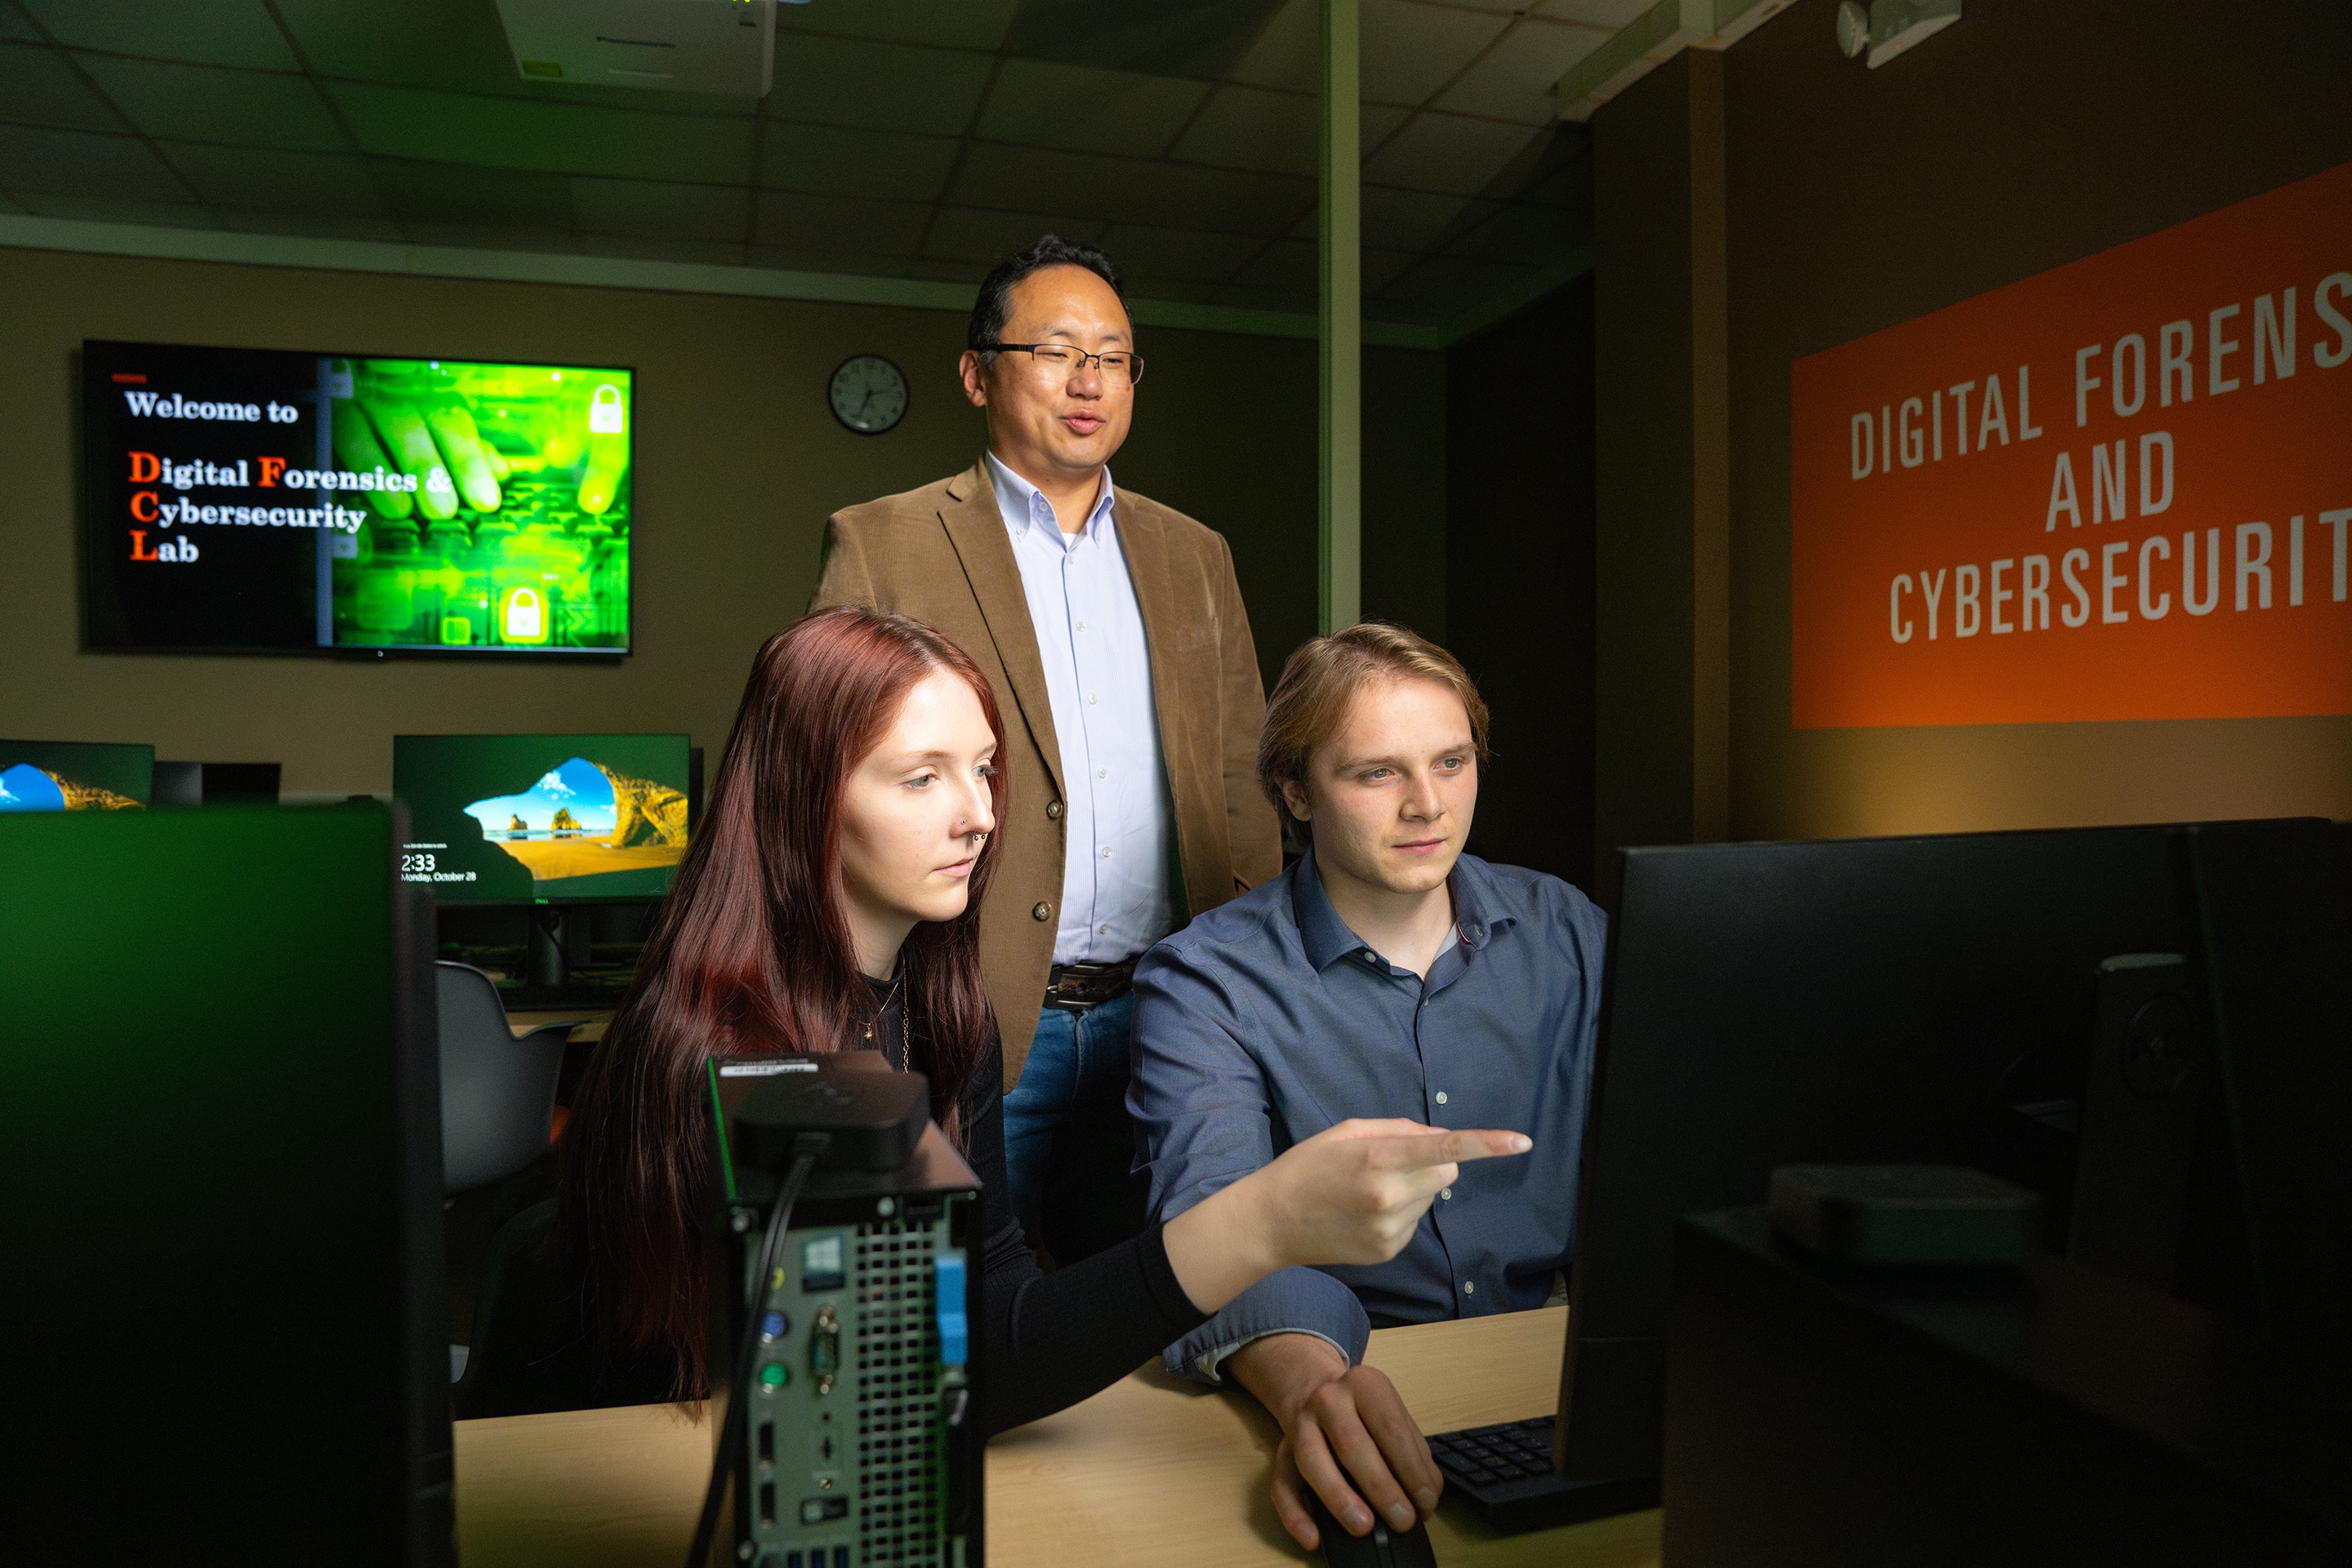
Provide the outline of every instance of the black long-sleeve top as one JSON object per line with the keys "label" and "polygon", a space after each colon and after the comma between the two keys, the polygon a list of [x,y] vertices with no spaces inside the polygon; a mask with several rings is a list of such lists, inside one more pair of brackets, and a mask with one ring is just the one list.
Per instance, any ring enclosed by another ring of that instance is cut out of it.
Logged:
{"label": "black long-sleeve top", "polygon": [[[1108,1387],[1206,1320],[1186,1297],[1169,1263],[1160,1226],[1076,1264],[1044,1274],[1013,1214],[1007,1184],[1001,1043],[992,1020],[984,1051],[959,1102],[968,1160],[981,1182],[982,1352],[981,1392],[983,1430],[990,1436],[1052,1414]],[[877,997],[889,995],[873,1030],[877,1045],[907,1041],[901,1001],[887,984],[875,984]],[[908,1066],[922,1071],[928,1065],[915,1042]]]}

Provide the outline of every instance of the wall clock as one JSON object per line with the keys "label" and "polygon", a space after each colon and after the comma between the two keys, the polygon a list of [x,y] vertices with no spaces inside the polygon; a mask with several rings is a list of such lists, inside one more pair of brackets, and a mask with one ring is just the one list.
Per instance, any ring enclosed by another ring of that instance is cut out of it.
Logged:
{"label": "wall clock", "polygon": [[845,427],[860,434],[879,435],[894,427],[902,418],[908,405],[908,386],[903,372],[892,362],[879,355],[860,354],[845,361],[832,375],[828,388],[828,402],[834,415]]}

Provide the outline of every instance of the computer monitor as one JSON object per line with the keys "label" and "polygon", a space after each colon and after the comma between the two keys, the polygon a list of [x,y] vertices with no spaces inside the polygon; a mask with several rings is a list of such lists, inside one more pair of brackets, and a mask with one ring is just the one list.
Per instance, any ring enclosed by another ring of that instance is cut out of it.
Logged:
{"label": "computer monitor", "polygon": [[682,734],[515,734],[511,735],[403,735],[394,737],[394,791],[410,811],[413,839],[402,847],[400,876],[446,903],[574,903],[659,899],[687,850],[691,785],[688,738]]}
{"label": "computer monitor", "polygon": [[2150,826],[1622,850],[1622,890],[1611,937],[1591,1117],[1585,1142],[1570,1325],[1552,1456],[1559,1476],[1590,1497],[1586,1518],[1654,1501],[1660,1460],[1672,1242],[1678,1215],[1763,1201],[1773,1167],[1798,1163],[1939,1163],[1982,1168],[2036,1187],[2061,1237],[2072,1183],[2073,1121],[2093,1034],[2101,961],[2119,953],[2190,952],[2196,923],[2183,899],[2170,828]]}
{"label": "computer monitor", "polygon": [[0,1082],[10,1132],[0,1143],[0,1190],[6,1191],[11,1403],[29,1427],[11,1463],[10,1557],[22,1562],[94,1562],[156,1552],[194,1562],[449,1563],[451,1453],[434,996],[421,903],[391,874],[400,836],[390,810],[361,807],[58,814],[0,817],[0,1010],[9,1026]]}
{"label": "computer monitor", "polygon": [[0,812],[115,810],[143,806],[152,800],[154,747],[143,744],[0,740]]}

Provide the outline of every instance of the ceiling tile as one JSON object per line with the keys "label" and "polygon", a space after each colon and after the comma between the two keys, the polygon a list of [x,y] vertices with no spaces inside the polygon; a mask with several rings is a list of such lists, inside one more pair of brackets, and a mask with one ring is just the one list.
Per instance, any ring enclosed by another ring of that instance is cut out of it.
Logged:
{"label": "ceiling tile", "polygon": [[1443,306],[1451,311],[1465,312],[1514,287],[1525,282],[1533,269],[1504,266],[1456,257],[1433,257],[1404,271],[1381,291],[1381,299]]}
{"label": "ceiling tile", "polygon": [[1382,184],[1461,195],[1478,195],[1529,141],[1535,128],[1424,111],[1382,145],[1364,167],[1365,180]]}
{"label": "ceiling tile", "polygon": [[932,209],[922,205],[888,203],[851,197],[809,195],[768,190],[758,195],[754,240],[758,245],[823,250],[850,250],[898,257],[910,257],[919,252]]}
{"label": "ceiling tile", "polygon": [[1411,4],[1403,0],[1363,0],[1361,14],[1360,69],[1361,95],[1367,100],[1413,106],[1423,104],[1473,61],[1508,26],[1508,18],[1487,14]]}
{"label": "ceiling tile", "polygon": [[1594,28],[1524,19],[1517,23],[1452,87],[1437,98],[1435,107],[1461,113],[1483,115],[1539,127],[1559,120],[1555,89],[1562,74],[1608,40],[1610,33]]}
{"label": "ceiling tile", "polygon": [[27,210],[19,203],[4,193],[0,193],[0,213],[12,214],[23,214]]}
{"label": "ceiling tile", "polygon": [[178,203],[189,200],[189,192],[143,143],[131,138],[44,128],[0,125],[0,186],[17,192],[64,195],[103,192],[110,198],[129,202]]}
{"label": "ceiling tile", "polygon": [[748,226],[750,196],[740,187],[574,177],[569,183],[574,223],[579,229],[605,235],[742,244]]}
{"label": "ceiling tile", "polygon": [[108,103],[73,68],[67,54],[40,44],[0,44],[0,112],[12,121],[89,131],[121,132],[127,127]]}
{"label": "ceiling tile", "polygon": [[1225,77],[1279,5],[1281,0],[1153,0],[1149,4],[1102,5],[1099,0],[1024,0],[1006,37],[1003,51],[1009,55],[1130,70],[1145,70],[1211,82]]}
{"label": "ceiling tile", "polygon": [[1361,289],[1366,295],[1375,294],[1405,268],[1421,259],[1419,255],[1412,251],[1381,249],[1366,247],[1362,254]]}
{"label": "ceiling tile", "polygon": [[1279,234],[1317,202],[1313,180],[1272,174],[1208,169],[1189,165],[975,143],[950,185],[950,198],[968,204],[1035,210],[1080,210],[1108,219],[1234,233]]}
{"label": "ceiling tile", "polygon": [[1276,290],[1289,293],[1303,293],[1311,298],[1320,296],[1319,248],[1313,243],[1285,238],[1273,243],[1230,280],[1236,287]]}
{"label": "ceiling tile", "polygon": [[740,267],[744,263],[746,247],[740,242],[619,236],[607,234],[583,234],[579,246],[583,254],[608,258]]}
{"label": "ceiling tile", "polygon": [[394,218],[341,217],[300,213],[249,211],[223,207],[218,214],[222,228],[236,232],[393,243],[402,242],[406,237],[403,226]]}
{"label": "ceiling tile", "polygon": [[[1220,89],[1169,154],[1176,160],[1224,167],[1317,176],[1320,166],[1320,110],[1318,100],[1244,86],[1228,85]],[[1360,146],[1372,149],[1404,120],[1410,111],[1386,105],[1365,104],[1360,107]]]}
{"label": "ceiling tile", "polygon": [[1198,81],[1031,59],[1006,59],[998,70],[973,132],[983,139],[1076,151],[1154,157],[1162,153],[1206,97],[1209,86]]}
{"label": "ceiling tile", "polygon": [[767,103],[771,111],[794,120],[868,129],[951,135],[965,134],[981,100],[994,60],[986,55],[796,34],[778,42],[773,89]]}
{"label": "ceiling tile", "polygon": [[46,44],[39,30],[26,17],[12,7],[0,6],[0,39],[20,40]]}
{"label": "ceiling tile", "polygon": [[205,200],[217,206],[251,210],[306,213],[327,216],[391,218],[393,207],[373,183],[362,160],[352,154],[280,151],[162,142],[162,153]]}
{"label": "ceiling tile", "polygon": [[79,63],[142,132],[152,136],[282,149],[345,152],[351,147],[313,85],[303,77],[86,54]]}
{"label": "ceiling tile", "polygon": [[1460,197],[1368,186],[1362,193],[1361,216],[1363,241],[1368,246],[1419,251],[1430,248],[1470,205]]}
{"label": "ceiling tile", "polygon": [[1591,239],[1592,228],[1589,215],[1554,207],[1504,205],[1485,220],[1465,231],[1445,247],[1445,254],[1511,265],[1545,266],[1559,261]]}
{"label": "ceiling tile", "polygon": [[746,183],[750,174],[751,132],[748,121],[696,116],[634,112],[583,105],[551,104],[339,82],[328,87],[364,150],[374,154],[509,168],[724,184]]}
{"label": "ceiling tile", "polygon": [[154,226],[212,229],[220,226],[207,208],[187,202],[152,201],[131,197],[35,192],[19,189],[15,195],[28,211],[38,216],[55,218]]}
{"label": "ceiling tile", "polygon": [[1148,300],[1211,303],[1220,286],[1213,283],[1182,282],[1162,277],[1127,291],[1130,300]]}
{"label": "ceiling tile", "polygon": [[21,0],[26,10],[61,43],[75,47],[203,63],[293,71],[300,65],[260,0],[205,0],[201,4],[172,0]]}
{"label": "ceiling tile", "polygon": [[1097,243],[1111,258],[1127,286],[1149,292],[1150,284],[1162,279],[1184,282],[1221,282],[1230,278],[1265,247],[1265,241],[1255,236],[1238,236],[1129,224],[1112,226]]}
{"label": "ceiling tile", "polygon": [[904,277],[910,265],[909,258],[877,255],[864,251],[793,246],[753,246],[746,253],[749,266],[773,269],[874,277]]}
{"label": "ceiling tile", "polygon": [[380,159],[371,161],[371,170],[404,220],[415,224],[571,230],[572,226],[569,183],[563,176],[452,164],[441,164]]}
{"label": "ceiling tile", "polygon": [[941,195],[961,142],[947,138],[770,121],[758,169],[761,184],[818,194],[866,195],[883,199],[929,202]]}
{"label": "ceiling tile", "polygon": [[1255,41],[1229,74],[1234,81],[1309,94],[1319,94],[1321,73],[1318,0],[1288,0],[1262,30]]}
{"label": "ceiling tile", "polygon": [[1107,226],[1098,219],[1042,216],[1032,213],[947,205],[937,210],[923,252],[928,258],[972,264],[967,277],[976,286],[987,267],[1023,251],[1048,233],[1076,243],[1097,243]]}
{"label": "ceiling tile", "polygon": [[1622,28],[1654,7],[1657,0],[1539,0],[1529,8],[1531,14],[1552,19],[1577,22],[1611,30]]}
{"label": "ceiling tile", "polygon": [[994,52],[1000,46],[1021,0],[855,0],[854,5],[836,0],[819,0],[816,4],[779,5],[777,32],[826,34]]}

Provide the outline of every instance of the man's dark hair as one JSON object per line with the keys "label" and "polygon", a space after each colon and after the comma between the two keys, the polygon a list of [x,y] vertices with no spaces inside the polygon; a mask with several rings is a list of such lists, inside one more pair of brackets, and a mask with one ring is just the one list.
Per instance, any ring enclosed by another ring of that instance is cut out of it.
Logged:
{"label": "man's dark hair", "polygon": [[969,323],[968,348],[978,352],[999,341],[1009,317],[1009,294],[1013,286],[1036,272],[1056,266],[1078,267],[1101,278],[1125,303],[1115,267],[1102,251],[1089,245],[1066,241],[1056,235],[1045,234],[1024,251],[998,263],[983,279]]}

